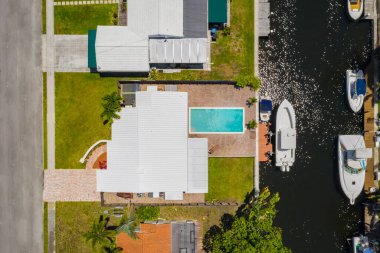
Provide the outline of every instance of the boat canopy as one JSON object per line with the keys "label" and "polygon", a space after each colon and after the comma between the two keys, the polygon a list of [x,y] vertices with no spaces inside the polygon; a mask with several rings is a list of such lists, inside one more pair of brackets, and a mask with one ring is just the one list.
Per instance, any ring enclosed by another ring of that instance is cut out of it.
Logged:
{"label": "boat canopy", "polygon": [[265,112],[272,111],[272,102],[271,100],[263,99],[260,102],[260,112]]}
{"label": "boat canopy", "polygon": [[362,95],[364,96],[366,92],[366,84],[365,79],[357,79],[356,84],[356,91],[357,95]]}

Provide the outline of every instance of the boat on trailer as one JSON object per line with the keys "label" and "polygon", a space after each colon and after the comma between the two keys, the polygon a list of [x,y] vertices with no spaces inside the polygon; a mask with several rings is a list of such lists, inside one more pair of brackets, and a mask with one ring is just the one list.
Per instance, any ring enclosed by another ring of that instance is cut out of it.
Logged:
{"label": "boat on trailer", "polygon": [[367,165],[367,159],[372,157],[372,149],[365,147],[364,139],[362,135],[339,135],[338,140],[338,162],[339,176],[341,187],[344,193],[350,201],[351,206],[355,203],[355,199],[359,196],[364,186],[366,165]]}
{"label": "boat on trailer", "polygon": [[347,10],[349,15],[351,19],[355,21],[360,19],[363,14],[364,8],[364,0],[347,0]]}
{"label": "boat on trailer", "polygon": [[290,171],[290,166],[294,166],[293,165],[295,161],[296,137],[296,121],[295,112],[293,107],[288,100],[285,99],[280,105],[277,112],[276,119],[276,142],[275,165],[280,167],[281,171]]}
{"label": "boat on trailer", "polygon": [[273,107],[272,102],[273,101],[269,98],[262,98],[260,101],[260,108],[259,106],[260,114],[260,121],[264,122],[268,122],[270,119]]}
{"label": "boat on trailer", "polygon": [[356,112],[360,111],[363,105],[364,99],[366,92],[366,83],[363,71],[361,70],[353,71],[355,70],[347,70],[346,73],[346,90],[348,102],[350,107],[352,111]]}

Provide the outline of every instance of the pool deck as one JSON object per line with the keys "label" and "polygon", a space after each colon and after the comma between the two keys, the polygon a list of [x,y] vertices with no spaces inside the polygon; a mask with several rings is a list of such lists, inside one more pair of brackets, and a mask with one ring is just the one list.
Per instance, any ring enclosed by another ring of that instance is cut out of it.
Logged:
{"label": "pool deck", "polygon": [[[255,119],[256,109],[255,110],[256,103],[252,106],[247,106],[247,101],[249,97],[254,97],[254,91],[248,88],[238,89],[234,85],[224,84],[183,84],[177,83],[177,91],[188,92],[188,107],[241,107],[245,108],[245,123],[248,123],[250,120]],[[209,157],[255,157],[256,146],[255,143],[256,140],[255,131],[251,131],[246,128],[244,134],[189,134],[189,138],[208,138],[209,153]],[[159,91],[165,89],[165,85],[155,84],[152,86],[158,86]],[[140,87],[143,92],[147,89],[147,85],[142,83]]]}

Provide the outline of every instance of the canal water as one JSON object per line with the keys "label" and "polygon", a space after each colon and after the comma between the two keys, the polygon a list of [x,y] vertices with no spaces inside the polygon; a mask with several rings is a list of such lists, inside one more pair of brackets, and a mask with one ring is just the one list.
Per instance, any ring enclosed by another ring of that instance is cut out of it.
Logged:
{"label": "canal water", "polygon": [[261,165],[261,187],[269,185],[271,192],[279,192],[281,200],[278,206],[279,213],[274,223],[282,228],[284,243],[295,252],[349,252],[346,237],[358,232],[362,222],[361,204],[350,206],[348,201],[341,191],[338,178],[336,142],[338,134],[363,134],[363,113],[356,115],[350,111],[345,98],[345,70],[357,66],[363,68],[368,64],[371,47],[370,25],[369,21],[352,22],[347,18],[345,0],[271,0],[271,27],[274,31],[268,39],[260,40],[260,60],[259,71],[262,78],[262,94],[271,96],[277,106],[286,97],[294,106],[296,111],[298,136],[297,141],[296,162],[289,173],[282,173],[272,165]]}

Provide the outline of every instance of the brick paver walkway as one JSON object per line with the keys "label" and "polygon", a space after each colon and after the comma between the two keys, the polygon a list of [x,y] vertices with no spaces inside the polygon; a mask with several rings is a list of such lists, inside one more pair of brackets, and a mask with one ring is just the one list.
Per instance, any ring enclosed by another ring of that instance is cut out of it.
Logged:
{"label": "brick paver walkway", "polygon": [[101,200],[99,192],[96,192],[96,170],[76,169],[57,169],[53,170],[44,170],[44,186],[43,199],[45,202],[68,201],[99,201]]}
{"label": "brick paver walkway", "polygon": [[118,3],[118,0],[93,0],[91,1],[55,1],[54,4],[56,6],[66,6],[81,5],[85,5],[102,4],[114,4]]}

